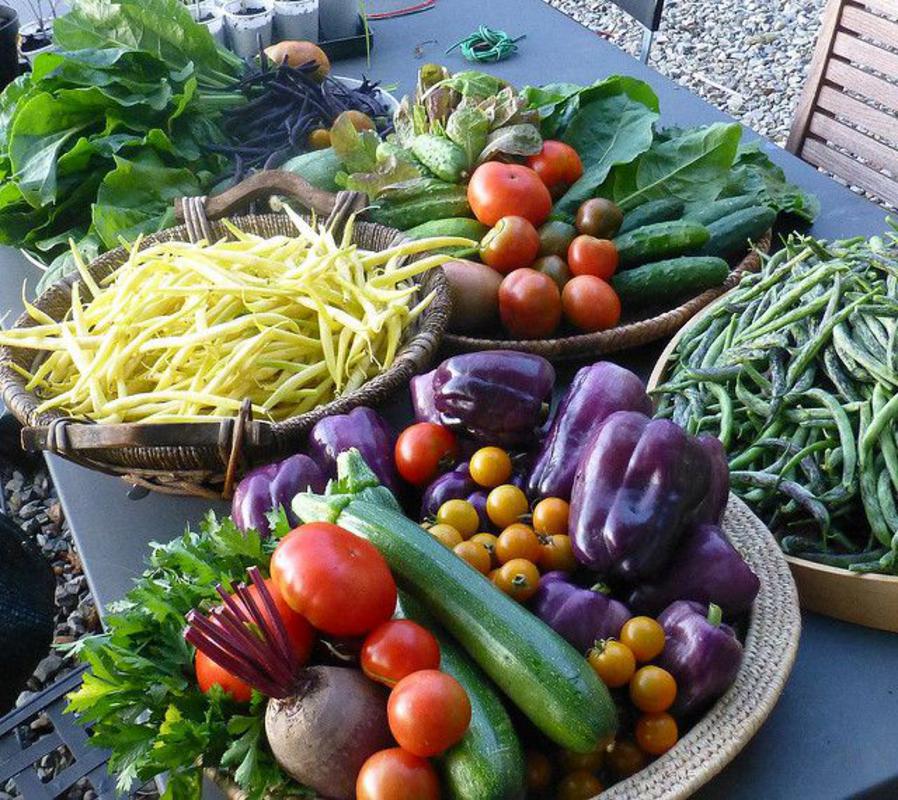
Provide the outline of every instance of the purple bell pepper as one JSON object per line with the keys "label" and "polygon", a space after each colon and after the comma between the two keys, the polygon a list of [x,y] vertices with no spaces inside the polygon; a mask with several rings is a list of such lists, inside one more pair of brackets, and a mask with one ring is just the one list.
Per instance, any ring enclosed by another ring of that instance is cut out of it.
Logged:
{"label": "purple bell pepper", "polygon": [[439,476],[427,487],[422,498],[421,513],[421,520],[434,517],[442,504],[449,500],[458,499],[467,499],[469,495],[477,490],[478,486],[470,476],[467,460],[458,464],[454,469]]}
{"label": "purple bell pepper", "polygon": [[663,611],[658,620],[665,633],[665,647],[656,663],[670,673],[677,682],[676,700],[670,710],[674,715],[688,715],[702,710],[723,694],[732,684],[738,673],[742,658],[743,648],[732,628],[721,622],[722,614],[719,606],[678,600]]}
{"label": "purple bell pepper", "polygon": [[657,580],[642,584],[633,590],[629,598],[629,605],[643,613],[653,616],[675,601],[686,600],[707,604],[714,601],[727,617],[739,615],[750,608],[760,588],[760,582],[739,553],[729,542],[721,529],[716,524],[700,524],[691,526],[682,536],[672,559]]}
{"label": "purple bell pepper", "polygon": [[308,452],[328,478],[336,478],[336,459],[340,453],[353,447],[358,449],[366,463],[388,489],[396,495],[401,486],[394,465],[394,438],[392,430],[382,416],[372,409],[360,406],[343,415],[332,415],[319,420],[312,429],[308,441]]}
{"label": "purple bell pepper", "polygon": [[657,575],[670,559],[682,532],[708,491],[711,470],[709,457],[697,441],[672,422],[631,411],[621,411],[611,415],[600,424],[584,451],[579,464],[571,496],[570,529],[574,554],[581,563],[603,575],[613,574],[633,583]]}
{"label": "purple bell pepper", "polygon": [[709,457],[711,465],[711,475],[707,494],[692,520],[697,523],[711,523],[715,525],[719,524],[728,501],[729,491],[729,465],[723,445],[717,437],[707,434],[697,437],[697,441]]}
{"label": "purple bell pepper", "polygon": [[613,412],[627,410],[650,414],[652,406],[642,381],[631,372],[610,362],[600,362],[579,369],[556,412],[553,421],[537,455],[527,486],[528,495],[535,500],[546,497],[555,497],[569,500],[576,470],[582,452],[598,425]]}
{"label": "purple bell pepper", "polygon": [[558,570],[544,574],[541,578],[538,589],[531,601],[530,607],[534,614],[547,624],[581,653],[585,655],[598,640],[618,637],[622,626],[632,615],[625,605],[603,593],[599,585],[592,588],[583,588],[571,582],[567,574]]}
{"label": "purple bell pepper", "polygon": [[543,420],[550,400],[555,377],[554,369],[546,359],[532,354],[503,350],[492,350],[454,356],[446,360],[436,369],[433,380],[434,403],[444,425],[465,431],[480,442],[496,445],[516,445],[528,443]]}
{"label": "purple bell pepper", "polygon": [[436,369],[429,372],[415,376],[410,381],[410,387],[411,401],[414,414],[415,422],[422,422],[441,423],[440,415],[434,403],[433,380]]}
{"label": "purple bell pepper", "polygon": [[281,506],[285,508],[288,520],[292,526],[299,522],[291,510],[291,501],[299,492],[310,491],[319,493],[324,491],[327,480],[317,464],[306,455],[298,454],[279,462],[255,468],[248,472],[236,487],[232,501],[232,518],[238,529],[245,532],[248,528],[254,528],[267,538],[271,532],[267,513]]}
{"label": "purple bell pepper", "polygon": [[486,507],[488,492],[482,489],[478,489],[467,497],[468,502],[472,504],[477,511],[480,522],[480,532],[492,532],[496,529],[491,521],[487,512]]}

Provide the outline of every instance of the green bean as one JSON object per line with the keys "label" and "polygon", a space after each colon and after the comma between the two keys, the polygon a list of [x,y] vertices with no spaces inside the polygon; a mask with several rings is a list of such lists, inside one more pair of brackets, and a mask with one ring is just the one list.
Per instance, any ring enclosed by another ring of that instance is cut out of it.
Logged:
{"label": "green bean", "polygon": [[871,451],[883,430],[898,414],[898,394],[894,394],[888,401],[873,417],[866,429],[862,427],[861,451]]}
{"label": "green bean", "polygon": [[851,490],[855,483],[855,476],[857,464],[857,451],[855,445],[855,436],[849,418],[842,405],[830,394],[820,389],[810,389],[804,395],[822,404],[831,415],[836,424],[842,456],[842,476],[841,485],[847,490]]}
{"label": "green bean", "polygon": [[793,500],[809,514],[819,525],[821,529],[821,535],[825,538],[829,532],[830,524],[829,514],[825,506],[807,489],[794,481],[786,480],[766,473],[754,471],[730,471],[731,482],[763,488],[772,488]]}
{"label": "green bean", "polygon": [[881,470],[877,480],[877,499],[884,518],[887,525],[892,534],[898,533],[898,509],[896,509],[894,498],[892,493],[890,476],[886,470]]}
{"label": "green bean", "polygon": [[726,328],[728,321],[724,318],[717,318],[713,323],[704,336],[700,338],[699,345],[691,354],[688,360],[688,365],[697,367],[701,365],[708,350],[721,332]]}
{"label": "green bean", "polygon": [[830,298],[835,296],[830,290],[819,297],[803,304],[792,311],[781,315],[756,330],[752,325],[752,337],[759,337],[774,332],[790,325],[825,307],[829,304]]}
{"label": "green bean", "polygon": [[726,451],[731,445],[732,441],[733,417],[733,404],[730,396],[723,387],[716,383],[711,383],[709,386],[711,392],[717,398],[721,408],[720,421],[720,430],[719,437]]}
{"label": "green bean", "polygon": [[872,412],[870,404],[866,404],[861,408],[859,429],[862,438],[859,445],[860,485],[861,499],[874,536],[887,547],[891,540],[886,521],[879,503],[877,492],[877,483],[878,477],[875,472],[871,450],[863,446],[863,432],[869,428],[872,417]]}
{"label": "green bean", "polygon": [[860,396],[853,385],[832,345],[824,349],[823,353],[824,371],[844,400],[859,400]]}

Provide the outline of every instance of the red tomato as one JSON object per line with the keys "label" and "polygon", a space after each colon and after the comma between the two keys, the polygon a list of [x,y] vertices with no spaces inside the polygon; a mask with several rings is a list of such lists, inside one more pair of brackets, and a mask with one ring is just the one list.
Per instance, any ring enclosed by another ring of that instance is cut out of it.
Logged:
{"label": "red tomato", "polygon": [[424,486],[433,480],[439,472],[446,470],[453,465],[458,455],[458,443],[453,432],[444,426],[435,423],[423,422],[414,424],[402,431],[396,442],[394,456],[397,470],[404,479],[415,486]]}
{"label": "red tomato", "polygon": [[198,686],[203,693],[207,693],[213,685],[218,685],[237,702],[245,703],[251,699],[252,690],[250,686],[220,666],[201,651],[197,649],[195,661],[195,670]]}
{"label": "red tomato", "polygon": [[467,730],[471,717],[471,705],[466,692],[456,679],[438,670],[423,670],[411,674],[399,682],[391,692],[388,702],[388,719],[391,732],[399,745],[409,752],[422,757],[429,757],[441,753],[459,741]]}
{"label": "red tomato", "polygon": [[582,275],[574,278],[566,284],[562,294],[562,303],[565,316],[571,324],[583,331],[590,332],[612,328],[619,322],[621,311],[620,300],[612,287],[600,278],[590,275]]}
{"label": "red tomato", "polygon": [[618,266],[619,260],[617,249],[611,240],[601,239],[587,235],[578,235],[569,245],[567,258],[570,271],[574,276],[587,275],[592,275],[607,281],[613,276]]}
{"label": "red tomato", "polygon": [[540,338],[548,336],[554,332],[560,322],[562,309],[561,294],[556,283],[549,276],[529,268],[523,268],[514,271],[504,278],[499,290],[499,309],[502,322],[507,331],[513,336],[520,338]]}
{"label": "red tomato", "polygon": [[305,617],[315,628],[335,636],[357,636],[367,633],[393,616],[397,598],[396,585],[386,561],[372,544],[331,523],[319,522],[299,526],[282,539],[272,555],[270,568],[273,581],[289,606]]}
{"label": "red tomato", "polygon": [[356,786],[356,800],[440,800],[440,785],[438,777],[430,762],[398,748],[392,748],[375,753],[363,765],[358,776]]}
{"label": "red tomato", "polygon": [[559,197],[565,193],[569,187],[583,175],[583,164],[575,149],[568,144],[555,140],[545,140],[539,154],[528,157],[527,165],[537,173],[551,193],[553,197]]}
{"label": "red tomato", "polygon": [[530,266],[536,259],[540,246],[540,238],[536,229],[526,218],[519,216],[508,216],[502,218],[483,238],[480,245],[480,256],[482,261],[500,273],[506,274],[515,269]]}
{"label": "red tomato", "polygon": [[468,184],[467,198],[477,219],[488,226],[494,226],[502,217],[516,215],[526,218],[535,226],[541,225],[549,215],[552,205],[551,195],[537,173],[528,167],[516,164],[505,164],[492,161],[480,165],[474,172]]}
{"label": "red tomato", "polygon": [[429,669],[438,669],[440,662],[440,648],[438,642],[432,633],[422,626],[410,620],[389,620],[373,630],[364,641],[360,656],[362,670],[370,678],[389,687],[393,686],[408,675],[420,670]]}

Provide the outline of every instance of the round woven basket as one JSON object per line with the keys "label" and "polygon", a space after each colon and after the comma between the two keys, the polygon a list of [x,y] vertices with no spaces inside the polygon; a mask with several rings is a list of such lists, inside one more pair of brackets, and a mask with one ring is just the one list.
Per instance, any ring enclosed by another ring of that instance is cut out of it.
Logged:
{"label": "round woven basket", "polygon": [[668,337],[677,331],[695,314],[738,283],[743,274],[760,269],[760,252],[767,252],[772,241],[769,231],[731,272],[721,286],[707,290],[671,309],[652,309],[648,315],[627,317],[617,327],[599,332],[544,339],[489,339],[446,333],[443,338],[445,347],[456,352],[468,352],[492,349],[508,349],[533,353],[557,363],[568,361],[584,361],[600,355],[638,347]]}
{"label": "round woven basket", "polygon": [[[409,329],[392,366],[357,389],[303,414],[275,424],[249,418],[247,403],[238,417],[220,422],[151,424],[95,424],[82,419],[70,419],[57,410],[39,414],[40,398],[26,388],[26,380],[5,363],[10,362],[31,370],[36,354],[28,349],[0,347],[0,389],[4,403],[23,425],[23,445],[30,450],[48,450],[90,468],[125,478],[130,483],[158,491],[212,497],[227,496],[235,479],[250,465],[277,460],[300,450],[311,427],[324,416],[346,412],[359,405],[375,405],[407,384],[410,378],[428,366],[439,347],[451,308],[451,297],[442,270],[430,270],[417,278],[417,298],[434,291],[433,301]],[[235,216],[232,220],[239,229],[262,236],[295,235],[295,228],[285,214]],[[355,222],[352,241],[368,251],[382,250],[396,243],[401,235],[394,229],[373,223]],[[51,286],[33,305],[58,320],[70,309],[72,276]],[[127,250],[118,247],[90,263],[89,271],[98,281],[111,273],[127,259]],[[188,225],[181,225],[144,238],[143,247],[164,241],[190,241]],[[229,237],[223,223],[204,221],[210,228],[212,241]],[[14,323],[17,329],[37,324],[25,313]]]}
{"label": "round woven basket", "polygon": [[[742,664],[734,684],[700,720],[665,754],[631,777],[612,786],[600,795],[601,800],[684,800],[721,771],[753,737],[775,706],[793,666],[799,643],[801,621],[796,590],[787,564],[771,533],[740,499],[731,494],[721,527],[760,580],[760,590],[749,616]],[[245,795],[222,773],[212,775],[232,800],[245,800]]]}

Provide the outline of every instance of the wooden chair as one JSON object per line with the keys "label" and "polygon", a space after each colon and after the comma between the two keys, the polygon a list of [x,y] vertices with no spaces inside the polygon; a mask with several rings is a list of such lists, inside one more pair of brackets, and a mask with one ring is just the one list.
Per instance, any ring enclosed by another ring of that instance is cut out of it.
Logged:
{"label": "wooden chair", "polygon": [[807,162],[879,197],[890,204],[898,206],[898,0],[829,0],[825,8],[823,22],[810,68],[808,81],[798,106],[786,147]]}
{"label": "wooden chair", "polygon": [[[612,0],[612,2],[636,20],[644,29],[640,58],[643,63],[647,64],[654,36],[659,28],[664,4],[664,0]],[[884,0],[888,3],[892,0]]]}

